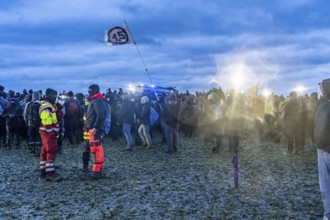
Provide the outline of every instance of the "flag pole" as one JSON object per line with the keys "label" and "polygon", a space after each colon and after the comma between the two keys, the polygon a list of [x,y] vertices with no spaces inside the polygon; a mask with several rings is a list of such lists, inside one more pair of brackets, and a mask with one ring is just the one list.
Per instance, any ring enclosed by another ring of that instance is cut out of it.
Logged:
{"label": "flag pole", "polygon": [[126,21],[126,20],[124,21],[128,31],[129,31],[131,37],[134,45],[135,45],[136,48],[140,57],[145,68],[146,73],[147,72],[149,79],[152,85],[153,83],[153,82],[150,76],[150,74],[147,67],[146,66],[146,65],[139,49],[136,43],[130,30]]}
{"label": "flag pole", "polygon": [[[133,43],[135,46],[141,59],[144,66],[151,84],[152,84],[153,87],[154,85],[147,67],[146,66],[146,65],[139,49],[134,39],[132,34],[126,21],[125,19],[124,22],[127,28],[128,32],[129,32],[132,39]],[[154,91],[156,98],[159,104],[160,109],[161,111],[162,109],[162,107],[160,103],[159,103],[159,99],[155,89],[156,88],[152,87]]]}

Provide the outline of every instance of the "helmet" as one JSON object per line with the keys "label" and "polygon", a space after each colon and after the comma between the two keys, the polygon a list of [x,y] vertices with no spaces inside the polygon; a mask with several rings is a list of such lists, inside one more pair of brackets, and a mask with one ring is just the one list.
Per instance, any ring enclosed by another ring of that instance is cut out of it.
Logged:
{"label": "helmet", "polygon": [[144,104],[148,102],[149,102],[149,98],[147,96],[143,96],[142,98],[141,96],[141,103]]}

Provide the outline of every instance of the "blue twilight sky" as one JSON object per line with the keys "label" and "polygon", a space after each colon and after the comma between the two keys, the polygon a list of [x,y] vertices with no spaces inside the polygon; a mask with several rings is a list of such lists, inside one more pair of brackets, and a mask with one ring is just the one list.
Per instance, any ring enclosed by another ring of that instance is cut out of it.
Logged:
{"label": "blue twilight sky", "polygon": [[318,90],[317,82],[330,77],[330,0],[276,0],[272,1],[256,0],[239,0],[235,1],[215,0],[180,0],[176,1],[166,0],[52,0],[0,0],[0,85],[5,86],[6,90],[12,89],[20,92],[24,89],[45,89],[49,87],[62,91],[86,92],[90,83],[98,83],[103,91],[110,87],[114,90],[121,87],[125,89],[130,84],[151,84],[135,45],[110,46],[96,40],[103,39],[106,30],[115,26],[121,25],[126,21],[141,53],[154,84],[162,86],[174,86],[180,91],[201,91],[220,86],[225,89],[236,88],[245,90],[259,82],[260,90],[267,89],[278,94],[287,94],[299,85],[306,87],[308,93]]}

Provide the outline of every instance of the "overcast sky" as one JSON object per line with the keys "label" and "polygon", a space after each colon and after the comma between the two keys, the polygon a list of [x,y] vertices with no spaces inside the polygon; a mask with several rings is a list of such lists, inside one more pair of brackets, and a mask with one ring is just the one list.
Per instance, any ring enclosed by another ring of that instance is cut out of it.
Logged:
{"label": "overcast sky", "polygon": [[89,85],[98,82],[103,92],[107,89],[127,88],[129,84],[151,84],[137,49],[133,44],[118,46],[109,46],[96,39],[104,39],[105,30],[122,24],[126,21],[155,85],[176,87],[180,91],[206,91],[213,87],[220,87],[227,89],[238,87],[243,91],[259,82],[260,90],[268,89],[278,94],[287,94],[300,84],[308,89],[307,93],[318,91],[317,83],[330,76],[330,2],[325,0],[277,0],[273,1],[255,0],[239,0],[235,1],[217,0],[163,0],[159,1],[151,0],[97,0],[0,0],[0,85],[5,86],[7,92],[10,89],[20,92],[24,89],[45,89],[49,87],[60,91],[86,92]]}

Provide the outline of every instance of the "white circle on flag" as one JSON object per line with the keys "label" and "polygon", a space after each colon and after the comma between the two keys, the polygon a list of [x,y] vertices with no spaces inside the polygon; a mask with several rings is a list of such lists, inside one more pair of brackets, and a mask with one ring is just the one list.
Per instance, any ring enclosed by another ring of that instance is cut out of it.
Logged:
{"label": "white circle on flag", "polygon": [[127,32],[124,28],[117,26],[107,31],[107,37],[106,41],[107,43],[118,44],[125,44],[129,42],[129,36]]}

